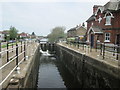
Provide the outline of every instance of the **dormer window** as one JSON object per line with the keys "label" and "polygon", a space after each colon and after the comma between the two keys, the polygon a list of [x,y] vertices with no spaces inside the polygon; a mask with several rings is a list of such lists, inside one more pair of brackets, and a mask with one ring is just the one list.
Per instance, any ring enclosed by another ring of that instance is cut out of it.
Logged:
{"label": "dormer window", "polygon": [[106,21],[105,25],[111,25],[111,16],[106,16]]}
{"label": "dormer window", "polygon": [[111,19],[114,18],[113,14],[109,12],[106,13],[104,18],[106,18],[106,22],[105,25],[111,25]]}

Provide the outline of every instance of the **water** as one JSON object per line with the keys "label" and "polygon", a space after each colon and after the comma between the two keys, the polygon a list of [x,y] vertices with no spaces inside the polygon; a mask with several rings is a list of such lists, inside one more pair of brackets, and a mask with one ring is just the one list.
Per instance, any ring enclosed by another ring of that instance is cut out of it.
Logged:
{"label": "water", "polygon": [[41,55],[40,59],[40,63],[38,75],[38,80],[37,87],[40,88],[67,88],[65,89],[70,88],[74,88],[79,87],[79,83],[77,81],[70,73],[61,62],[54,57],[49,57],[45,55]]}

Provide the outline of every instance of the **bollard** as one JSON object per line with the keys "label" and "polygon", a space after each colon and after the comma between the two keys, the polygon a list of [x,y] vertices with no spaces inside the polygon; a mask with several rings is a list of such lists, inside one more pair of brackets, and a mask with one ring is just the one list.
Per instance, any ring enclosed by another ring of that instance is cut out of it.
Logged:
{"label": "bollard", "polygon": [[9,50],[9,43],[7,41],[7,62],[9,62],[9,53],[8,48]]}

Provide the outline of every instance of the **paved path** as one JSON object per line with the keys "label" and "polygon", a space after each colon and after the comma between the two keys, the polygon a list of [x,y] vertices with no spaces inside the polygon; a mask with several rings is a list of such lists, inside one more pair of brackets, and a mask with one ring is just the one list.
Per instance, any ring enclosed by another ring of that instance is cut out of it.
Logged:
{"label": "paved path", "polygon": [[[16,65],[16,59],[12,61],[8,64],[10,65],[5,66],[4,68],[0,69],[0,75],[3,75],[1,76],[0,77],[2,77],[0,81],[0,84],[4,79],[5,81],[4,85],[1,86],[5,87],[6,83],[7,85],[11,77],[14,77],[12,75],[16,72],[11,73],[11,69],[12,71]],[[35,48],[37,48],[39,44],[35,42],[31,42],[33,43],[28,43],[30,44],[26,45],[26,55],[27,57],[26,58],[27,60],[31,58],[34,53]],[[2,64],[0,64],[0,67],[6,64],[7,63],[6,60],[7,62],[6,58],[7,57],[3,57],[7,55],[5,54],[3,54],[2,61],[1,59],[2,63],[1,61]],[[24,63],[24,62],[23,58],[24,60],[24,53],[20,55],[18,59],[19,63],[22,59],[23,61],[22,63]],[[16,53],[16,51],[12,52],[11,51],[10,56],[17,54]],[[9,79],[5,80],[9,73],[13,74],[11,75],[10,75]],[[21,53],[21,46],[19,49],[19,53]],[[23,65],[21,68],[21,71],[24,67]],[[21,65],[20,63],[19,67]]]}

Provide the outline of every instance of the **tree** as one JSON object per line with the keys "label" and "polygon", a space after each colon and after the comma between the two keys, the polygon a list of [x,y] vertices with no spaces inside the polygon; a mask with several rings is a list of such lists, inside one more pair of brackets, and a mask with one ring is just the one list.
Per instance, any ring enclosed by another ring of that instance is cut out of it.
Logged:
{"label": "tree", "polygon": [[35,36],[35,34],[36,33],[32,32],[32,35]]}
{"label": "tree", "polygon": [[83,27],[85,27],[84,21],[82,24]]}
{"label": "tree", "polygon": [[37,38],[36,37],[36,36],[34,32],[33,31],[31,35],[31,39]]}
{"label": "tree", "polygon": [[67,34],[64,33],[65,29],[65,27],[58,26],[58,27],[53,28],[51,32],[47,37],[48,37],[48,41],[52,42],[56,42],[57,41],[61,38],[65,38],[65,35]]}
{"label": "tree", "polygon": [[17,34],[18,30],[14,27],[11,26],[10,28],[9,35],[11,40],[15,40],[17,38]]}

